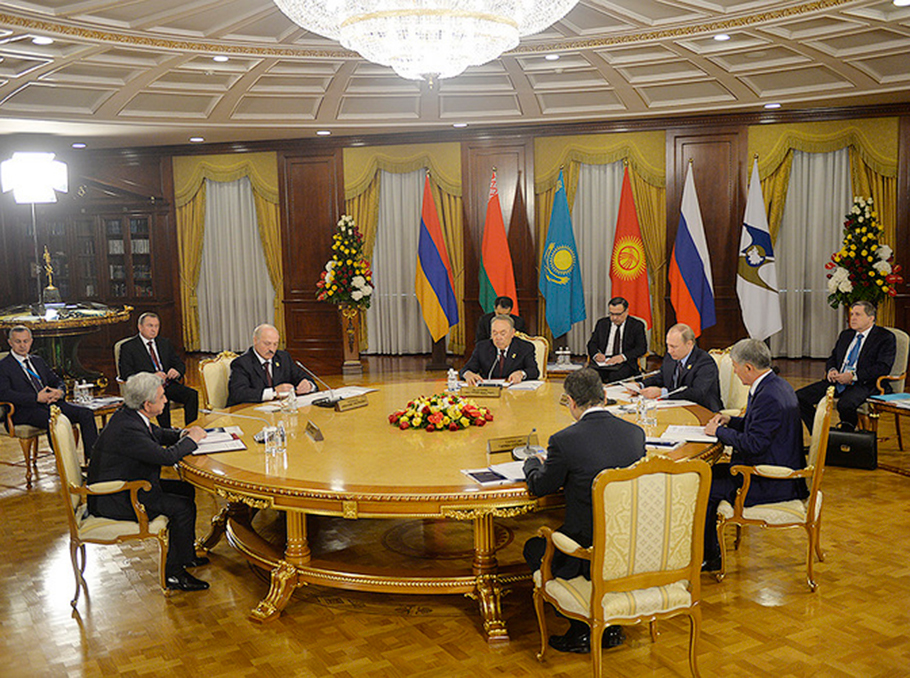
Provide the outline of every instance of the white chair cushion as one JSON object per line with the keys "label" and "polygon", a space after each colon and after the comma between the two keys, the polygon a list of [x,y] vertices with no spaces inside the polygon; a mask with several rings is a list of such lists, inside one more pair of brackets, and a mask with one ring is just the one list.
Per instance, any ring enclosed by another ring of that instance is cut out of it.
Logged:
{"label": "white chair cushion", "polygon": [[15,437],[21,439],[29,439],[40,436],[42,434],[47,430],[24,424],[15,424]]}
{"label": "white chair cushion", "polygon": [[[113,541],[120,537],[139,534],[139,525],[137,521],[118,520],[90,515],[86,515],[84,504],[77,510],[76,523],[79,538],[85,540]],[[153,535],[166,528],[169,522],[167,516],[160,515],[149,522],[149,530]]]}
{"label": "white chair cushion", "polygon": [[[795,499],[788,501],[744,507],[743,518],[750,520],[761,520],[770,525],[782,525],[794,523],[802,523],[806,521],[808,501]],[[718,507],[718,514],[728,520],[733,517],[733,507],[728,501],[721,501]],[[816,504],[815,517],[817,518],[821,511],[823,495],[819,490]]]}
{"label": "white chair cushion", "polygon": [[[630,619],[690,607],[692,602],[687,579],[669,585],[625,592],[611,592],[606,594],[602,601],[605,619],[611,621]],[[586,616],[590,615],[590,598],[592,594],[592,584],[590,580],[580,576],[569,580],[557,578],[548,582],[544,591],[554,599],[563,611]],[[535,585],[540,586],[540,571],[534,573]]]}

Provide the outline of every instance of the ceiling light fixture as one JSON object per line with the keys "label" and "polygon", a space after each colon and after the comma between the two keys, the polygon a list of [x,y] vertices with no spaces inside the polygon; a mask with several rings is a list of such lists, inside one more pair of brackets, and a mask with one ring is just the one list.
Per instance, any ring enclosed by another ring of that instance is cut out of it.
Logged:
{"label": "ceiling light fixture", "polygon": [[323,0],[273,0],[280,10],[298,25],[310,31],[340,42],[344,47],[356,51],[366,60],[393,68],[398,75],[406,79],[434,81],[459,75],[468,67],[485,64],[518,45],[520,38],[542,31],[563,17],[577,4],[578,0],[423,0],[418,3],[405,0],[365,0],[328,3]]}
{"label": "ceiling light fixture", "polygon": [[781,107],[781,105],[782,104],[774,102],[776,103],[768,103],[764,105],[765,110],[766,109],[777,109]]}
{"label": "ceiling light fixture", "polygon": [[35,45],[39,45],[43,46],[46,45],[50,45],[54,43],[54,41],[52,38],[45,36],[32,36],[32,43]]}
{"label": "ceiling light fixture", "polygon": [[560,55],[556,54],[549,54],[544,57],[546,61],[556,61],[560,59]]}
{"label": "ceiling light fixture", "polygon": [[722,34],[717,34],[712,37],[716,41],[722,42],[723,41],[727,41],[731,39],[731,36],[727,34],[721,33]]}
{"label": "ceiling light fixture", "polygon": [[329,136],[331,135],[331,131],[329,130],[317,130],[316,133],[317,136]]}
{"label": "ceiling light fixture", "polygon": [[224,55],[217,55],[213,57],[213,61],[221,63],[229,61],[229,57]]}
{"label": "ceiling light fixture", "polygon": [[893,4],[896,6],[901,7],[910,6],[910,0],[893,0]]}
{"label": "ceiling light fixture", "polygon": [[87,144],[83,142],[74,142],[71,144],[71,148],[76,149],[83,149],[87,147]]}
{"label": "ceiling light fixture", "polygon": [[204,137],[198,136],[193,136],[195,137],[190,137],[189,140],[192,143],[200,143],[204,142]]}
{"label": "ceiling light fixture", "polygon": [[460,122],[458,123],[453,123],[452,127],[457,128],[466,128],[469,124],[464,122]]}

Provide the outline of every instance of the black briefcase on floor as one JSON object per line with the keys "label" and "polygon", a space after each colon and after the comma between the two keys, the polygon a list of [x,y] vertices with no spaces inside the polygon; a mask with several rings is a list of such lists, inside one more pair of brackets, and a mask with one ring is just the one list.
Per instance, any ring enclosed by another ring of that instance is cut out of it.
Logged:
{"label": "black briefcase on floor", "polygon": [[832,429],[829,434],[826,462],[827,466],[854,468],[873,470],[877,468],[877,433],[857,430],[852,432],[840,431]]}

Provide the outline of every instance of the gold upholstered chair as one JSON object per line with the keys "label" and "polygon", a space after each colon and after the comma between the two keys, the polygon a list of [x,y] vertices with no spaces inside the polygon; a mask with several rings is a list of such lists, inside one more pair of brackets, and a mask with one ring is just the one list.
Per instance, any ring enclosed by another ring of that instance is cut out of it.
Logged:
{"label": "gold upholstered chair", "polygon": [[229,351],[223,351],[214,358],[201,361],[198,368],[202,384],[203,401],[205,409],[221,409],[226,406],[228,398],[228,386],[231,362],[238,357],[236,353]]}
{"label": "gold upholstered chair", "polygon": [[[902,330],[891,327],[884,327],[895,335],[896,343],[896,356],[888,375],[884,375],[878,378],[876,383],[877,394],[881,395],[885,394],[884,382],[890,382],[892,393],[902,393],[906,391],[905,383],[910,353],[910,336]],[[860,425],[862,429],[877,431],[878,423],[877,419],[878,415],[873,415],[868,403],[862,403],[858,411]],[[894,411],[895,423],[899,448],[903,452],[903,444],[900,417],[902,412]]]}
{"label": "gold upholstered chair", "polygon": [[724,349],[710,349],[709,353],[716,363],[718,368],[719,382],[723,408],[720,413],[732,416],[740,416],[746,407],[750,387],[743,384],[733,371],[731,352],[731,347]]}
{"label": "gold upholstered chair", "polygon": [[[595,478],[592,489],[594,521],[593,546],[585,549],[563,534],[544,526],[538,533],[548,541],[540,570],[534,572],[534,600],[541,636],[541,648],[537,658],[543,662],[548,638],[543,604],[548,601],[564,616],[586,622],[591,628],[590,638],[594,678],[602,676],[602,635],[607,626],[650,623],[652,640],[656,639],[656,624],[658,620],[684,614],[690,618],[689,664],[693,676],[697,676],[697,642],[701,630],[700,583],[705,521],[711,478],[710,466],[701,461],[676,462],[664,457],[657,456],[641,460],[631,467],[605,470]],[[571,556],[591,560],[591,580],[581,577],[568,580],[552,577],[551,563],[556,548]]]}
{"label": "gold upholstered chair", "polygon": [[26,485],[27,489],[31,489],[33,476],[38,474],[37,461],[40,436],[46,431],[37,427],[25,424],[14,425],[13,418],[15,407],[11,402],[0,402],[0,418],[2,418],[9,436],[18,440],[24,456]]}
{"label": "gold upholstered chair", "polygon": [[[800,470],[771,465],[746,466],[738,465],[730,467],[731,474],[743,474],[743,485],[738,492],[733,504],[722,500],[718,507],[717,530],[721,551],[721,568],[715,575],[720,582],[726,574],[727,557],[724,539],[724,529],[731,524],[737,527],[734,549],[738,548],[741,538],[741,527],[748,525],[759,526],[763,528],[780,528],[803,527],[808,534],[807,561],[807,582],[813,592],[817,589],[813,571],[814,557],[823,562],[824,555],[820,545],[820,528],[823,497],[820,487],[824,471],[835,386],[831,386],[817,406],[814,420],[807,467]],[[808,498],[804,500],[796,499],[781,502],[743,506],[753,477],[759,477],[783,480],[803,477],[810,485]]]}
{"label": "gold upholstered chair", "polygon": [[549,341],[543,336],[530,336],[523,332],[516,332],[516,336],[533,344],[535,349],[535,359],[539,372],[539,379],[542,380],[546,378],[546,370],[549,352]]}
{"label": "gold upholstered chair", "polygon": [[[165,563],[168,547],[167,516],[159,516],[150,521],[143,506],[138,500],[138,491],[152,489],[149,481],[107,481],[85,486],[83,482],[73,429],[68,419],[56,406],[51,406],[50,435],[55,453],[57,469],[60,479],[61,495],[70,535],[70,555],[76,582],[76,592],[70,604],[75,607],[82,589],[88,597],[88,589],[83,575],[85,566],[85,545],[89,543],[108,545],[140,540],[156,539],[159,547],[159,584],[166,594]],[[112,494],[128,490],[137,520],[117,520],[89,515],[87,509],[87,496]]]}

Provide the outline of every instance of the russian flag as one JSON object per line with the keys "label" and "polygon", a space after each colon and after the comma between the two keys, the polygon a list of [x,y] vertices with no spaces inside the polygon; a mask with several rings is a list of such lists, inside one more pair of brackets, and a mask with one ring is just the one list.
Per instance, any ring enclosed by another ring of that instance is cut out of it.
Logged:
{"label": "russian flag", "polygon": [[415,286],[415,292],[421,307],[423,316],[434,342],[445,336],[451,326],[458,324],[459,318],[453,280],[452,269],[445,245],[436,207],[430,189],[429,174],[425,180],[419,239]]}
{"label": "russian flag", "polygon": [[712,274],[708,249],[690,162],[687,172],[681,204],[681,215],[669,267],[670,297],[678,322],[688,324],[697,336],[716,323]]}

